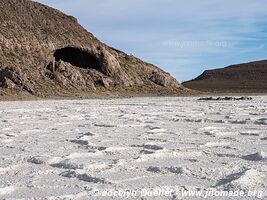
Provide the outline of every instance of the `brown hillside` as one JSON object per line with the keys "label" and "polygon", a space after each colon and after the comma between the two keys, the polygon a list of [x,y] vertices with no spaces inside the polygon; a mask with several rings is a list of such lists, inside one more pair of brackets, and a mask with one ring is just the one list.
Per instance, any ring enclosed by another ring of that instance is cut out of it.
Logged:
{"label": "brown hillside", "polygon": [[190,81],[183,83],[184,86],[193,89],[210,92],[252,92],[254,93],[267,92],[267,60],[262,60],[264,61],[260,61],[228,66],[230,67],[204,71],[201,75],[194,79]]}
{"label": "brown hillside", "polygon": [[180,93],[185,89],[173,78],[169,74],[154,66],[115,49],[109,47],[98,40],[94,36],[79,25],[74,17],[66,15],[57,10],[41,4],[28,0],[0,0],[0,93],[2,96],[11,95],[28,94],[41,97],[60,96],[72,96],[92,94],[96,94],[139,95],[147,94],[158,95],[172,95]]}

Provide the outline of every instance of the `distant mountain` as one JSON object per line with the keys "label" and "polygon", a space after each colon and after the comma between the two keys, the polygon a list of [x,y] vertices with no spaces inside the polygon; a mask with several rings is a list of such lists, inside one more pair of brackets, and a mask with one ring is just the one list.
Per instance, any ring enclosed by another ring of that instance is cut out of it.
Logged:
{"label": "distant mountain", "polygon": [[30,96],[44,97],[71,96],[89,96],[92,94],[107,95],[176,95],[186,91],[176,80],[167,73],[155,66],[144,62],[137,58],[110,47],[101,42],[81,26],[74,17],[66,15],[57,10],[33,1],[27,0],[0,0],[0,95],[3,96],[24,94]]}
{"label": "distant mountain", "polygon": [[258,61],[247,63],[228,66],[228,67],[211,70],[204,71],[201,75],[194,79],[183,83],[185,87],[197,90],[211,92],[241,92],[239,93],[246,92],[251,92],[256,93],[267,92],[267,60]]}

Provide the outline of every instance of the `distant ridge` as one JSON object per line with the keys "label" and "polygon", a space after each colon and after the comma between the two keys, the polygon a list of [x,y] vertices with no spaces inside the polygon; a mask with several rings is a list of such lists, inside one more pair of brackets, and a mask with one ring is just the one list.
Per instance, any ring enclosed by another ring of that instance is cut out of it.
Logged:
{"label": "distant ridge", "polygon": [[240,93],[247,92],[258,93],[267,92],[267,60],[260,60],[262,61],[257,61],[246,63],[233,65],[223,68],[216,69],[212,70],[208,70],[204,71],[201,75],[194,79],[183,83],[184,86],[193,89],[208,92],[232,92],[236,93],[236,92]]}

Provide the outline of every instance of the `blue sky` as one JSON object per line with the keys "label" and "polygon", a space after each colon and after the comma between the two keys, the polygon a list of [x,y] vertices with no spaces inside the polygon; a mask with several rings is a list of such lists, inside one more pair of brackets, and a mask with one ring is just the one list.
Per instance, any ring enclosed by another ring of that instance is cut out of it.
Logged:
{"label": "blue sky", "polygon": [[80,24],[82,24],[88,31],[93,33],[98,39],[111,46],[126,52],[158,66],[171,74],[180,81],[188,80],[194,78],[205,70],[249,61],[267,59],[267,0],[157,0],[74,0],[38,0],[39,2],[49,5],[77,18]]}

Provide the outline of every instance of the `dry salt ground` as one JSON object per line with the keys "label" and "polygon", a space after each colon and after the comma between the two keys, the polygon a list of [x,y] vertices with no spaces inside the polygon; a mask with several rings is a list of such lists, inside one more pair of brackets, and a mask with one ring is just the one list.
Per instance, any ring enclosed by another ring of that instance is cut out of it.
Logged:
{"label": "dry salt ground", "polygon": [[[199,101],[195,98],[180,97],[174,98],[142,98],[107,100],[40,101],[22,102],[0,102],[0,199],[98,199],[126,199],[126,196],[115,196],[115,191],[135,191],[137,196],[132,195],[127,199],[203,199],[204,197],[195,197],[182,196],[182,191],[242,191],[246,195],[242,197],[210,197],[206,199],[266,199],[267,177],[267,96],[253,97],[253,101]],[[138,194],[142,190],[160,190],[170,194],[157,197]],[[114,196],[104,196],[105,191],[113,192]],[[259,193],[251,196],[252,191]]]}

